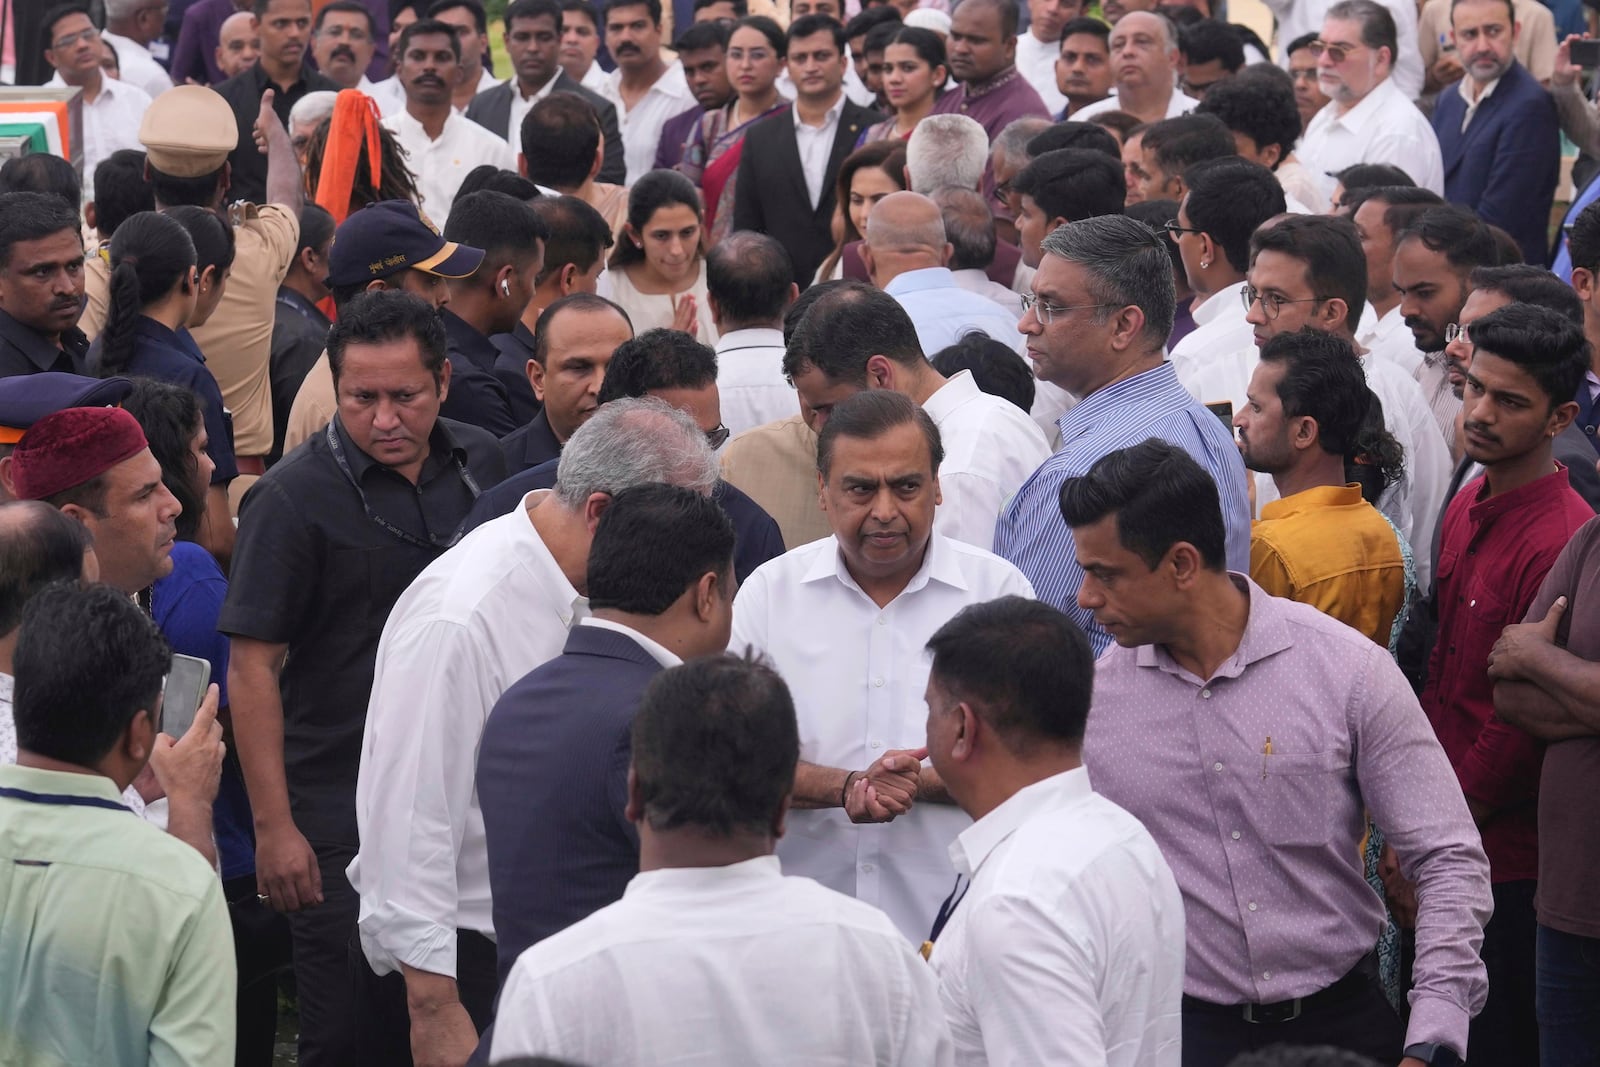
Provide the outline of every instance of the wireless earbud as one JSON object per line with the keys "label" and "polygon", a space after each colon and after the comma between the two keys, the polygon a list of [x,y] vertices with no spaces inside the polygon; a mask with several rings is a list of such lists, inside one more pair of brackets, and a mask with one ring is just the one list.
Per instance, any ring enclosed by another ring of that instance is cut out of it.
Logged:
{"label": "wireless earbud", "polygon": [[503,295],[509,297],[509,281],[503,278],[501,282],[501,287]]}

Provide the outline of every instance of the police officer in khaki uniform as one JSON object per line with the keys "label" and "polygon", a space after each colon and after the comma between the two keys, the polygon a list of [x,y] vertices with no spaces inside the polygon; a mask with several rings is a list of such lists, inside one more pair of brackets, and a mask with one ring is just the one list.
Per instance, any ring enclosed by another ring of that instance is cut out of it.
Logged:
{"label": "police officer in khaki uniform", "polygon": [[[273,438],[270,374],[270,347],[277,290],[287,272],[298,242],[302,179],[290,138],[272,108],[272,90],[266,91],[256,127],[257,143],[265,142],[268,168],[265,206],[237,203],[229,210],[238,249],[220,306],[206,324],[192,331],[232,415],[235,449],[240,475],[229,487],[233,505],[262,472]],[[187,204],[223,211],[231,175],[228,159],[239,138],[231,107],[210,88],[182,85],[159,96],[146,111],[138,134],[147,151],[147,171],[158,210]],[[88,303],[79,324],[87,335],[96,336],[104,324],[109,280],[108,263],[96,256],[85,271]]]}

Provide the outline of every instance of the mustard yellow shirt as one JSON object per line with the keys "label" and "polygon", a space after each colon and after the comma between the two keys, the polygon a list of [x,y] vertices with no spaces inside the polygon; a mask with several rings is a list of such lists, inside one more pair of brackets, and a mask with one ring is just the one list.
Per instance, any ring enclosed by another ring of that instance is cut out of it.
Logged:
{"label": "mustard yellow shirt", "polygon": [[1269,593],[1309,605],[1359,631],[1387,649],[1392,626],[1406,596],[1404,559],[1394,528],[1362,496],[1358,485],[1316,487],[1266,504],[1252,527],[1250,577]]}

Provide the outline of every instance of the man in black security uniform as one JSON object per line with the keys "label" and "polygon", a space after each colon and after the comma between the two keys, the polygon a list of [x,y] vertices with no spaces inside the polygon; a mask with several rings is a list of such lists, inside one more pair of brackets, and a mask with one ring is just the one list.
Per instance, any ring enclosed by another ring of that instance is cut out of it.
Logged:
{"label": "man in black security uniform", "polygon": [[443,232],[446,240],[485,250],[484,260],[468,277],[449,280],[450,301],[441,311],[448,339],[452,378],[451,392],[441,411],[445,417],[480,427],[502,438],[524,425],[516,416],[507,387],[494,372],[499,351],[489,336],[514,330],[534,293],[535,278],[541,272],[549,229],[528,204],[500,191],[481,190],[457,198]]}
{"label": "man in black security uniform", "polygon": [[327,427],[271,469],[244,497],[228,593],[217,627],[233,639],[229,679],[235,738],[256,821],[258,890],[265,904],[290,916],[300,1001],[299,1063],[311,1067],[357,1063],[360,1007],[353,1003],[349,956],[359,901],[343,873],[357,850],[354,795],[364,723],[379,636],[394,602],[416,575],[459,538],[463,521],[481,489],[502,479],[504,468],[495,439],[485,431],[437,417],[451,385],[445,331],[433,305],[407,292],[367,292],[345,304],[329,337],[329,356],[339,408]]}
{"label": "man in black security uniform", "polygon": [[77,325],[84,293],[84,250],[76,214],[57,196],[30,192],[0,193],[0,377],[51,371],[72,373],[79,370],[89,344]]}

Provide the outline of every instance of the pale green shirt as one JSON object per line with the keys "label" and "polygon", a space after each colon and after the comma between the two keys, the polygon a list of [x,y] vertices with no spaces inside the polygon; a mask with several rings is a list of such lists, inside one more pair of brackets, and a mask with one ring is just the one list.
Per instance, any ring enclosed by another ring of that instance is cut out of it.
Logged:
{"label": "pale green shirt", "polygon": [[115,784],[102,776],[0,766],[0,789],[24,791],[47,802],[0,794],[0,1062],[9,1067],[231,1065],[234,1061],[236,968],[225,902],[218,877],[197,851],[126,811],[72,802],[84,798],[121,805]]}

